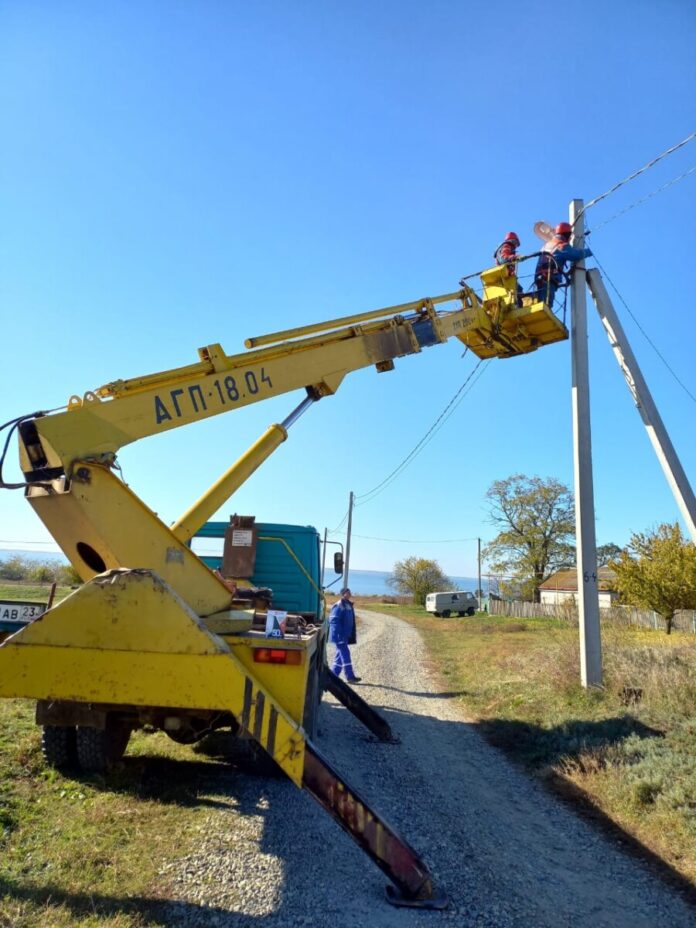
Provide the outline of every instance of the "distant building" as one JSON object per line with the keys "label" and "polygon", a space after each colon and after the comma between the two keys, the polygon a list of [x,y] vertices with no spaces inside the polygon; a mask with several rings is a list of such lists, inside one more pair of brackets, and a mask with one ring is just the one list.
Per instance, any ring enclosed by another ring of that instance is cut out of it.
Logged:
{"label": "distant building", "polygon": [[[577,598],[577,568],[558,570],[540,585],[540,603],[553,605],[569,602],[575,602]],[[615,588],[615,572],[609,567],[605,566],[598,569],[599,608],[607,608],[618,599],[618,593]]]}

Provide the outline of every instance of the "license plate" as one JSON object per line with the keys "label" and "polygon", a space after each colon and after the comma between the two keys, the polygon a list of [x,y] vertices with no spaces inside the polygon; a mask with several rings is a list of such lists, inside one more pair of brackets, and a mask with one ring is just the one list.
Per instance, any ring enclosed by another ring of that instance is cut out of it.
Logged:
{"label": "license plate", "polygon": [[0,623],[8,623],[14,625],[21,626],[26,624],[43,614],[46,610],[48,604],[35,602],[5,601],[0,601]]}

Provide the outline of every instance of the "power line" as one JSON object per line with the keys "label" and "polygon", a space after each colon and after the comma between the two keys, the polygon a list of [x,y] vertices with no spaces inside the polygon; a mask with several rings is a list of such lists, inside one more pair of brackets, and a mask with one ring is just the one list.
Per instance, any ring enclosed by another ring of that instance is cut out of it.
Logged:
{"label": "power line", "polygon": [[344,516],[338,525],[333,529],[327,532],[327,534],[332,535],[337,534],[340,530],[345,524],[348,518],[348,509]]}
{"label": "power line", "polygon": [[[602,222],[591,230],[593,233],[619,217],[650,199],[654,196],[663,191],[696,172],[696,165],[685,172],[638,200]],[[589,230],[586,234],[590,234]]]}
{"label": "power line", "polygon": [[[363,502],[356,504],[361,505],[371,501],[381,492],[389,486],[435,436],[459,406],[461,402],[482,375],[489,362],[485,362],[484,366],[480,360],[458,392],[438,418],[431,428],[399,466],[385,481],[372,491],[363,497]],[[470,380],[469,390],[462,391]]]}
{"label": "power line", "polygon": [[672,153],[686,145],[696,137],[696,130],[686,138],[654,158],[642,167],[615,184],[605,192],[588,202],[578,214],[575,220],[575,224],[583,214],[589,209],[621,188],[621,187],[656,165],[660,161]]}
{"label": "power line", "polygon": [[663,363],[674,379],[695,404],[696,402],[696,397],[686,386],[677,375],[663,355],[653,342],[634,314],[600,262],[595,252],[593,252],[593,256],[602,273],[606,278],[616,293],[621,302],[646,340]]}
{"label": "power line", "polygon": [[378,484],[366,493],[355,497],[357,505],[362,505],[370,501],[401,473],[425,446],[434,435],[440,423],[444,424],[456,407],[452,408],[456,401],[463,398],[465,389],[484,362],[480,360],[476,365],[431,427],[409,453],[393,471]]}
{"label": "power line", "polygon": [[25,540],[11,539],[0,539],[0,544],[6,544],[19,545],[23,544],[36,545],[56,545],[55,541],[50,540],[42,541]]}
{"label": "power line", "polygon": [[383,542],[418,544],[443,544],[469,542],[479,540],[475,538],[442,539],[436,540],[410,539],[403,539],[385,538],[361,535],[353,533],[353,538],[360,538],[366,540],[373,540]]}

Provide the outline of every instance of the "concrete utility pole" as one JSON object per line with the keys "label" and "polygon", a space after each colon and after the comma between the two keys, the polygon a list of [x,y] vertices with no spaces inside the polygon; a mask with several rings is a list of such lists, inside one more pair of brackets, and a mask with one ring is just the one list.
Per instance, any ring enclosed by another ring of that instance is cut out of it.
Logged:
{"label": "concrete utility pole", "polygon": [[344,565],[343,588],[349,587],[349,570],[350,552],[352,525],[352,515],[354,500],[354,495],[353,491],[350,491],[349,500],[348,521],[347,528],[346,551]]}
{"label": "concrete utility pole", "polygon": [[479,538],[477,539],[478,545],[478,610],[480,613],[482,606],[482,590],[481,586],[482,582],[481,569],[481,539]]}
{"label": "concrete utility pole", "polygon": [[[585,286],[585,264],[582,260],[573,267],[571,289],[572,377],[572,398],[574,465],[578,600],[580,635],[581,682],[584,687],[602,686],[602,665],[598,591],[591,439],[586,291]],[[584,248],[585,232],[583,201],[574,199],[570,205],[570,221],[574,229],[573,245],[578,248]]]}
{"label": "concrete utility pole", "polygon": [[323,590],[324,587],[325,567],[326,560],[327,542],[328,530],[326,526],[324,532],[322,555],[321,577],[320,584]]}
{"label": "concrete utility pole", "polygon": [[627,338],[609,297],[602,278],[598,270],[593,269],[588,272],[588,284],[611,346],[649,437],[693,542],[696,542],[696,500],[691,486],[666,430]]}

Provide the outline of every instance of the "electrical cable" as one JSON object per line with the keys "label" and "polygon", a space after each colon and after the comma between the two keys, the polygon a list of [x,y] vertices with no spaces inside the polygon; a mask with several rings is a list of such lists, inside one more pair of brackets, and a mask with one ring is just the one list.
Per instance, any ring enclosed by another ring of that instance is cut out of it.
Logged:
{"label": "electrical cable", "polygon": [[450,409],[458,398],[463,398],[463,392],[483,363],[483,359],[481,359],[470,373],[437,419],[416,445],[394,470],[378,484],[369,491],[355,497],[355,505],[363,505],[370,501],[401,473],[425,446],[433,436],[439,424],[444,422],[455,409]]}
{"label": "electrical cable", "polygon": [[[489,363],[489,358],[481,367],[481,361],[477,366],[479,370],[475,377],[470,382],[469,389],[463,392],[457,401],[441,419],[432,430],[420,446],[416,448],[408,460],[404,461],[404,467],[381,489],[386,489],[415,457],[417,457],[423,449],[435,436],[446,423],[448,419],[452,416],[464,398],[470,391],[483,374]],[[378,493],[374,493],[369,499],[364,499],[362,503],[356,505],[363,505],[372,501]]]}
{"label": "electrical cable", "polygon": [[57,543],[53,540],[39,541],[34,540],[12,539],[0,539],[0,544],[4,544],[21,545],[25,544],[38,545],[54,545]]}
{"label": "electrical cable", "polygon": [[8,427],[8,432],[0,457],[0,488],[9,489],[18,489],[27,487],[26,482],[18,483],[6,483],[3,476],[3,470],[7,453],[12,436],[21,423],[32,416],[21,416],[7,422],[0,427],[0,432]]}
{"label": "electrical cable", "polygon": [[696,131],[691,133],[688,137],[663,152],[642,167],[615,184],[605,192],[588,202],[580,211],[576,217],[573,224],[577,223],[581,216],[589,209],[615,192],[626,184],[651,168],[664,158],[686,145],[696,137]]}
{"label": "electrical cable", "polygon": [[413,539],[395,539],[361,535],[353,533],[352,537],[383,542],[418,544],[439,544],[458,543],[476,541],[479,539],[473,537],[467,538],[431,540]]}
{"label": "electrical cable", "polygon": [[602,222],[591,230],[586,231],[586,235],[590,235],[634,208],[642,204],[656,195],[696,172],[696,165],[685,172],[669,181],[658,188]]}
{"label": "electrical cable", "polygon": [[368,492],[355,497],[355,505],[362,505],[370,501],[394,479],[411,461],[422,449],[434,433],[435,429],[457,398],[462,392],[482,364],[481,359],[476,366],[437,419],[431,427],[409,453],[390,474]]}
{"label": "electrical cable", "polygon": [[681,387],[694,403],[696,403],[696,397],[686,386],[681,380],[672,368],[666,359],[653,342],[634,314],[600,262],[593,250],[593,256],[603,275],[610,284],[621,302],[631,317],[641,333],[665,366],[679,386]]}
{"label": "electrical cable", "polygon": [[[42,417],[65,408],[66,407],[56,407],[55,409],[45,410],[23,415],[7,421],[0,426],[0,433],[6,429],[9,429],[0,457],[0,488],[5,489],[23,489],[31,485],[28,482],[8,483],[4,481],[3,470],[7,453],[11,439],[14,433],[24,421]],[[46,485],[48,484],[37,483],[32,485]]]}
{"label": "electrical cable", "polygon": [[345,524],[347,522],[349,511],[347,510],[344,516],[338,525],[333,530],[327,531],[327,535],[333,535],[338,533]]}

